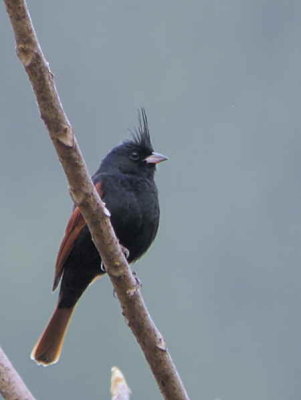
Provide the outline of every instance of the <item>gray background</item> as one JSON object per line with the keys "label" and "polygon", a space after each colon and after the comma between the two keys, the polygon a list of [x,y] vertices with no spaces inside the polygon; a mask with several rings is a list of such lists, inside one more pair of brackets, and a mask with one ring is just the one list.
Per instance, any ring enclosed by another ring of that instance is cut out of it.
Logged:
{"label": "gray background", "polygon": [[[255,0],[140,1],[136,0],[78,2],[62,0],[58,1],[29,1],[32,17],[42,45],[54,73],[64,106],[77,134],[91,173],[96,169],[102,156],[113,146],[129,135],[127,128],[135,127],[137,107],[146,106],[155,149],[171,157],[157,172],[162,214],[160,232],[151,250],[135,267],[143,283],[143,292],[151,314],[163,333],[192,399],[223,400],[269,400],[297,399],[301,397],[300,292],[301,230],[300,136],[301,1]],[[60,363],[50,368],[37,367],[29,358],[30,351],[54,307],[57,295],[50,294],[55,257],[71,207],[65,179],[41,121],[27,77],[15,56],[13,37],[2,3],[0,21],[1,64],[0,127],[1,230],[0,253],[0,312],[2,345],[38,399],[107,399],[111,365],[117,365],[122,368],[134,393],[133,399],[155,400],[161,397],[138,347],[122,318],[117,300],[113,298],[111,285],[106,277],[92,286],[81,301],[73,320]]]}

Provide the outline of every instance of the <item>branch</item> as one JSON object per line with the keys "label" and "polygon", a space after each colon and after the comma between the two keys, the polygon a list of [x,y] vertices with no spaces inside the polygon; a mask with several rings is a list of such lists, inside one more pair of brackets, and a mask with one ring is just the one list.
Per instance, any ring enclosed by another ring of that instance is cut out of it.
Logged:
{"label": "branch", "polygon": [[35,399],[26,386],[22,379],[18,373],[14,368],[12,364],[7,357],[0,346],[0,392],[5,400],[35,400]]}
{"label": "branch", "polygon": [[112,367],[111,372],[111,393],[112,397],[111,400],[128,400],[130,399],[131,391],[129,387],[128,386],[123,374],[122,373],[117,367]]}
{"label": "branch", "polygon": [[115,235],[106,210],[93,185],[69,121],[64,111],[54,83],[54,77],[44,56],[34,30],[26,4],[24,0],[4,0],[15,35],[18,56],[24,67],[30,79],[38,104],[41,116],[46,126],[68,180],[71,195],[86,221],[96,246],[106,267],[107,272],[111,280],[127,321],[142,349],[165,399],[172,400],[189,400],[188,396],[174,364],[168,351],[164,339],[152,320],[145,305],[138,286],[133,276]]}

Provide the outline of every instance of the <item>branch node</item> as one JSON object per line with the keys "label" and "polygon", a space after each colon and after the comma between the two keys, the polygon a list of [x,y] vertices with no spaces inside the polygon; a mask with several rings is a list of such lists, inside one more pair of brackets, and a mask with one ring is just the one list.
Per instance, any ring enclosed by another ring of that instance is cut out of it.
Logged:
{"label": "branch node", "polygon": [[126,290],[126,292],[129,297],[133,297],[137,292],[139,290],[140,286],[138,284],[133,287]]}
{"label": "branch node", "polygon": [[24,67],[28,67],[31,63],[35,54],[35,53],[34,49],[31,46],[21,43],[19,44],[18,44],[16,49],[17,55],[20,60],[24,66]]}
{"label": "branch node", "polygon": [[77,205],[78,204],[77,201],[77,197],[72,187],[70,187],[69,185],[68,190],[73,202]]}
{"label": "branch node", "polygon": [[160,336],[156,345],[157,348],[161,350],[166,352],[167,350],[167,346],[165,341],[163,337],[161,335],[161,338]]}
{"label": "branch node", "polygon": [[69,148],[73,148],[74,144],[74,137],[73,132],[71,126],[64,126],[64,127],[61,132],[58,132],[56,136],[56,139],[65,146]]}

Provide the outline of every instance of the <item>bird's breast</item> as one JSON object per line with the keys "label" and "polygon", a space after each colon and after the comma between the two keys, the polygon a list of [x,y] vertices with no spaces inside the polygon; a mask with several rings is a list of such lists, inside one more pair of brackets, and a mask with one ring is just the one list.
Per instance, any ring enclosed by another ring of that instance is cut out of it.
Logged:
{"label": "bird's breast", "polygon": [[154,239],[158,228],[160,211],[159,213],[158,193],[155,184],[145,179],[123,178],[118,177],[118,179],[111,179],[104,184],[104,200],[111,213],[111,221],[116,234],[121,244],[127,248],[130,252],[129,259],[130,262],[140,257],[147,250]]}

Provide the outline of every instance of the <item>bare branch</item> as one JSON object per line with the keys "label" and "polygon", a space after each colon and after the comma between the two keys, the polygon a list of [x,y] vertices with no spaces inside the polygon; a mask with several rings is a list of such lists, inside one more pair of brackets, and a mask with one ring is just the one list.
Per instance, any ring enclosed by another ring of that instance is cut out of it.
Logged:
{"label": "bare branch", "polygon": [[127,384],[125,378],[120,369],[116,367],[112,367],[111,374],[111,391],[112,399],[110,400],[128,400],[130,399],[131,391]]}
{"label": "bare branch", "polygon": [[5,400],[35,400],[35,399],[26,386],[22,379],[18,373],[14,368],[12,364],[7,357],[0,346],[0,392]]}
{"label": "bare branch", "polygon": [[100,199],[92,183],[68,118],[65,114],[56,89],[53,75],[42,52],[34,30],[26,4],[24,0],[4,0],[15,35],[18,56],[28,75],[38,102],[41,116],[44,121],[68,180],[71,195],[74,201],[79,207],[87,223],[96,246],[106,267],[107,272],[111,280],[122,307],[123,313],[127,321],[142,349],[165,399],[174,400],[188,400],[188,396],[168,351],[164,339],[153,322],[145,305],[139,289],[119,245],[103,203]]}

